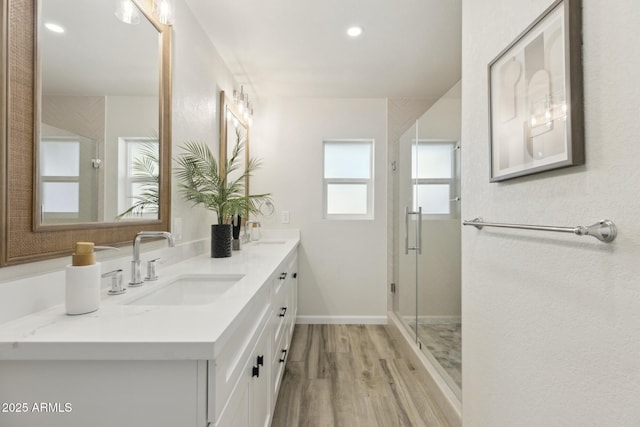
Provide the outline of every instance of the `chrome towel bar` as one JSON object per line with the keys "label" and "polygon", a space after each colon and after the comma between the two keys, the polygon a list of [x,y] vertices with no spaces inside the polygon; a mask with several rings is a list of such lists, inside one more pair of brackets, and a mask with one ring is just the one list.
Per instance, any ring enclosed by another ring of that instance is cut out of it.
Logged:
{"label": "chrome towel bar", "polygon": [[559,232],[575,234],[581,236],[592,236],[601,241],[607,243],[614,241],[617,235],[617,229],[612,220],[601,220],[593,225],[587,226],[564,227],[516,224],[511,224],[486,222],[481,218],[476,218],[472,220],[464,220],[462,225],[470,225],[475,227],[480,230],[484,227],[492,227],[518,229]]}

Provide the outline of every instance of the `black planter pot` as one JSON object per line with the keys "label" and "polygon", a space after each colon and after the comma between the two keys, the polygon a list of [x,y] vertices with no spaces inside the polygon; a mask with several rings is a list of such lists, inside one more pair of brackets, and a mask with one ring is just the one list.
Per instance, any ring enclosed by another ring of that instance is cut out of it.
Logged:
{"label": "black planter pot", "polygon": [[232,257],[232,224],[211,225],[211,258],[217,258]]}

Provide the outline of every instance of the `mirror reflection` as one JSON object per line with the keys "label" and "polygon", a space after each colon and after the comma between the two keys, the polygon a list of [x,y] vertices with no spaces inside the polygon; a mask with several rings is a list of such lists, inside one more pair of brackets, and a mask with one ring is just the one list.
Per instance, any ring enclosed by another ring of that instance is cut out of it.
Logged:
{"label": "mirror reflection", "polygon": [[40,212],[40,225],[158,219],[159,147],[158,136],[159,122],[160,55],[158,30],[142,15],[137,24],[124,22],[116,16],[114,2],[84,2],[69,0],[46,0],[41,2],[39,25],[39,53],[41,76],[40,122],[36,164],[37,169],[36,212]]}
{"label": "mirror reflection", "polygon": [[[221,110],[223,113],[221,116],[221,151],[220,156],[221,160],[221,164],[225,164],[237,143],[240,142],[243,146],[238,159],[238,168],[229,174],[228,179],[232,181],[236,179],[244,174],[249,157],[249,128],[247,123],[238,111],[232,101],[228,99],[223,91],[220,96],[221,102]],[[249,195],[249,179],[247,176],[245,186],[245,194]]]}
{"label": "mirror reflection", "polygon": [[229,113],[227,121],[227,140],[226,144],[227,148],[227,156],[230,156],[236,144],[242,145],[242,148],[238,157],[238,169],[230,172],[227,178],[230,181],[234,181],[244,174],[246,167],[246,158],[248,130],[244,124],[238,120],[236,116]]}

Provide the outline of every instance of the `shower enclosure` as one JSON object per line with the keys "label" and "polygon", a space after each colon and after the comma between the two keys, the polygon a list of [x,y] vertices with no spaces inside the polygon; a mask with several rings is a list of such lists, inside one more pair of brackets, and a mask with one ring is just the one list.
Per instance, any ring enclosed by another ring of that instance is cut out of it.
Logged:
{"label": "shower enclosure", "polygon": [[[395,292],[393,296],[393,311],[420,350],[437,373],[457,398],[461,400],[461,323],[460,236],[461,232],[460,213],[460,132],[459,99],[441,99],[406,131],[400,139],[397,149],[393,184],[394,272]],[[443,101],[456,108],[442,108],[438,107]]]}

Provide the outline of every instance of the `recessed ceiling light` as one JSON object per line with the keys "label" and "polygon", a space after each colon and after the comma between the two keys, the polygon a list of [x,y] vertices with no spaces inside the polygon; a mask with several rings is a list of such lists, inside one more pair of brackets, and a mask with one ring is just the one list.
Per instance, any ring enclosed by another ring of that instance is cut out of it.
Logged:
{"label": "recessed ceiling light", "polygon": [[363,28],[359,26],[352,26],[347,29],[347,35],[354,38],[357,37],[358,37],[362,34],[363,30]]}
{"label": "recessed ceiling light", "polygon": [[55,33],[64,33],[65,31],[65,29],[61,26],[57,24],[49,22],[48,22],[44,24],[45,28]]}

